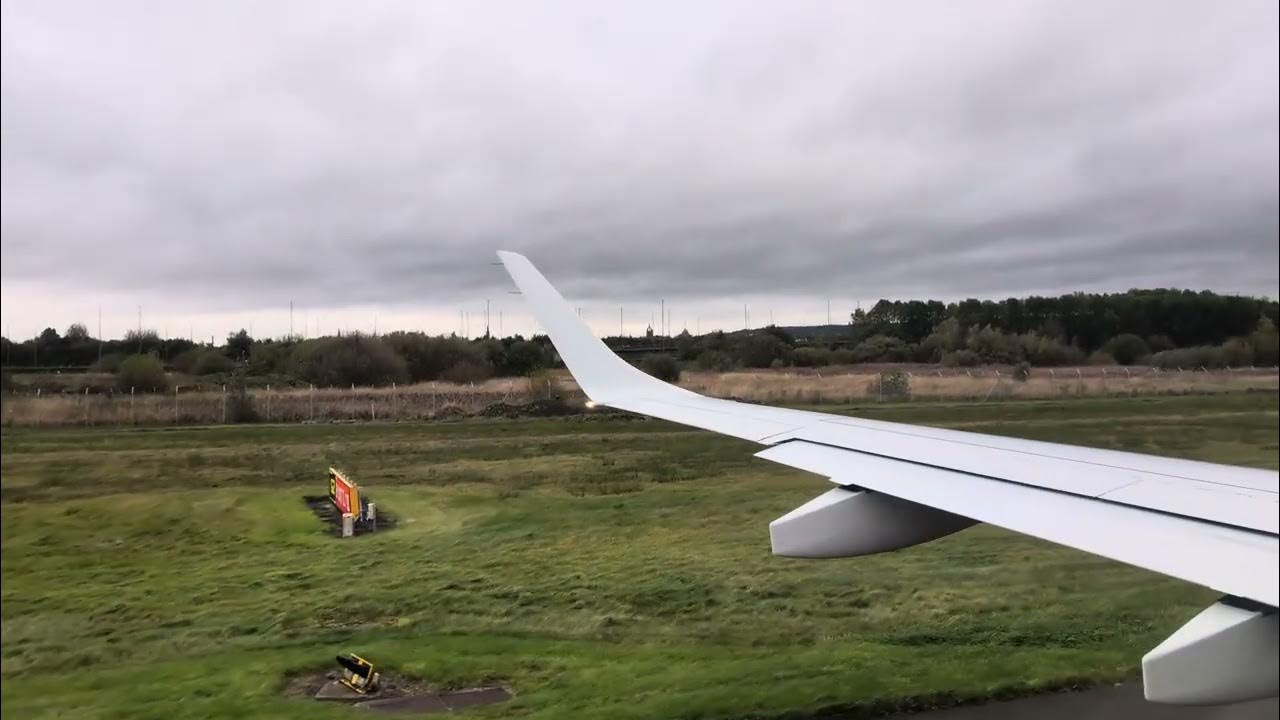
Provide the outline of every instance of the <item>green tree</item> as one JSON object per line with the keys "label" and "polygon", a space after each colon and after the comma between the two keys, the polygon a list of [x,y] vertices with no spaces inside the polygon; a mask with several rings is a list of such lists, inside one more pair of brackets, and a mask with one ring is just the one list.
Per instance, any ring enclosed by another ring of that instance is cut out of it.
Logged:
{"label": "green tree", "polygon": [[169,384],[163,365],[159,359],[152,354],[127,356],[120,364],[116,377],[116,388],[121,391],[161,392],[167,389]]}
{"label": "green tree", "polygon": [[328,337],[305,341],[294,345],[290,352],[289,363],[295,376],[308,382],[323,386],[380,386],[408,380],[409,376],[404,359],[379,337],[352,334],[339,337]]}
{"label": "green tree", "polygon": [[236,332],[228,335],[224,349],[225,354],[231,359],[239,361],[247,360],[251,353],[255,341],[246,330],[242,328]]}
{"label": "green tree", "polygon": [[1131,365],[1150,354],[1150,350],[1146,342],[1140,336],[1130,333],[1123,333],[1112,338],[1102,347],[1103,351],[1112,356],[1119,365]]}
{"label": "green tree", "polygon": [[679,380],[681,372],[680,364],[673,358],[667,355],[656,355],[644,359],[641,364],[641,368],[650,375],[664,381],[674,383]]}

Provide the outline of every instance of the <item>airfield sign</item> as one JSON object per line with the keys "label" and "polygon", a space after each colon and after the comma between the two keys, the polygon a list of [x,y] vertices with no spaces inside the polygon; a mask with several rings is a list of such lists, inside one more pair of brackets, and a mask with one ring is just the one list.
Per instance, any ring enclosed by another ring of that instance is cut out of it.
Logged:
{"label": "airfield sign", "polygon": [[354,482],[346,478],[340,471],[330,467],[328,471],[329,479],[329,495],[331,500],[341,513],[346,514],[359,515],[361,508],[358,487]]}

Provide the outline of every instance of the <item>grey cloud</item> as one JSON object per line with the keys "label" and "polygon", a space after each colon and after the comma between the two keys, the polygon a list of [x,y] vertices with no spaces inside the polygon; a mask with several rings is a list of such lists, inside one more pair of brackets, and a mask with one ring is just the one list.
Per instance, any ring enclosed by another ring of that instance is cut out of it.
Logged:
{"label": "grey cloud", "polygon": [[1078,3],[991,3],[956,7],[804,4],[761,10],[738,5],[645,5],[607,12],[590,3],[537,7],[388,4],[358,15],[344,5],[5,3],[3,23],[3,277],[67,292],[126,291],[205,309],[233,311],[296,299],[302,304],[444,305],[506,290],[490,251],[504,247],[528,252],[574,295],[583,299],[712,298],[755,294],[955,297],[1159,285],[1277,294],[1277,23],[1274,3],[1134,3],[1096,8]]}

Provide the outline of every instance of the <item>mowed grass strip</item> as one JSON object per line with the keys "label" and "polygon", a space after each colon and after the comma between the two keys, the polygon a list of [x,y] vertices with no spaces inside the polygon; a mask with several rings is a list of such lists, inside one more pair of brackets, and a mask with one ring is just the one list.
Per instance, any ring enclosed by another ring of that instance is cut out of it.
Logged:
{"label": "mowed grass strip", "polygon": [[[769,555],[767,522],[830,487],[824,480],[751,458],[753,445],[655,421],[595,418],[401,425],[247,426],[167,429],[6,431],[3,435],[2,705],[22,718],[354,717],[353,711],[282,696],[287,673],[326,667],[335,653],[350,649],[449,687],[499,679],[519,694],[510,704],[468,711],[479,717],[735,718],[936,696],[975,697],[1077,681],[1131,677],[1140,655],[1215,598],[1211,591],[985,526],[898,553],[836,561],[794,561]],[[981,404],[873,406],[843,409],[862,416],[1277,468],[1277,398],[1261,395]],[[346,542],[327,537],[300,497],[322,491],[328,465],[346,467],[400,523],[394,530]]]}

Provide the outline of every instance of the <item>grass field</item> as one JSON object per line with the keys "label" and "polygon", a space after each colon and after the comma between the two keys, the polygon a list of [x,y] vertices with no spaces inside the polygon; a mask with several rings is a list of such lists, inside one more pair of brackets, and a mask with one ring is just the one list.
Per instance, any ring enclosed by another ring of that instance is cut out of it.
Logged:
{"label": "grass field", "polygon": [[[11,718],[352,718],[358,711],[283,696],[288,674],[328,667],[336,652],[352,650],[445,687],[504,681],[519,694],[513,703],[468,711],[476,717],[743,718],[843,708],[857,715],[915,699],[964,699],[1134,675],[1139,656],[1216,597],[1213,592],[986,526],[893,554],[835,561],[794,561],[769,555],[767,522],[828,488],[826,481],[751,458],[752,445],[660,422],[603,417],[582,419],[472,420],[457,423],[246,426],[199,428],[7,430],[2,435],[2,710]],[[1263,394],[971,404],[881,405],[838,409],[870,417],[1277,468],[1277,395]],[[324,491],[324,469],[332,463],[350,471],[400,524],[384,533],[343,541],[328,537],[300,497]]]}

